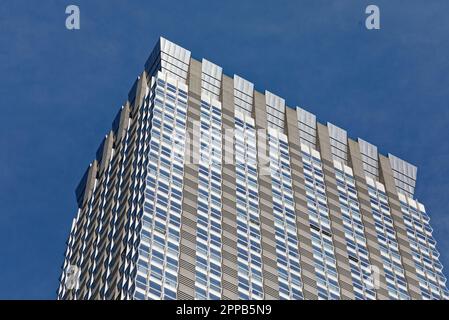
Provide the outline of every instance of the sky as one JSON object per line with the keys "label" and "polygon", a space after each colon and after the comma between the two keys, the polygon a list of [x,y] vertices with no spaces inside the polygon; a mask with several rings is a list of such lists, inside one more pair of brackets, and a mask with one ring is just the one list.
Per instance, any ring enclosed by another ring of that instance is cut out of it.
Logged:
{"label": "sky", "polygon": [[[289,106],[300,106],[316,114],[320,123],[330,122],[347,130],[351,138],[359,137],[376,145],[383,154],[391,153],[419,167],[415,196],[427,207],[444,266],[449,275],[449,138],[449,1],[350,0],[240,1],[194,1],[43,0],[39,1],[3,0],[0,8],[0,299],[55,299],[68,233],[77,209],[74,190],[121,106],[159,36],[163,36],[191,51],[195,59],[205,58],[223,67],[224,73],[231,76],[235,73],[253,82],[259,91],[268,90],[284,98]],[[370,3],[380,7],[381,30],[365,29],[365,9]],[[71,4],[79,5],[81,13],[81,30],[67,30],[65,8]]]}

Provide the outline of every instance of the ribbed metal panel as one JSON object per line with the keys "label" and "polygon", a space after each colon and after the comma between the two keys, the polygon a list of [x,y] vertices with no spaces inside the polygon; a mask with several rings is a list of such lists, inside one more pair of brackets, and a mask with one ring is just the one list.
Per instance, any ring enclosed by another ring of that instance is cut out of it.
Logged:
{"label": "ribbed metal panel", "polygon": [[316,148],[316,135],[317,137],[316,128],[317,123],[315,115],[299,107],[298,106],[296,110],[297,112],[298,124],[300,140],[301,143],[305,143],[313,148]]}
{"label": "ribbed metal panel", "polygon": [[253,95],[254,89],[254,85],[253,83],[249,81],[244,79],[237,75],[234,75],[234,88],[242,92],[247,95],[252,97]]}
{"label": "ribbed metal panel", "polygon": [[413,198],[416,183],[417,173],[417,167],[389,153],[388,156],[393,173],[394,178],[396,186],[399,192],[404,193],[409,196]]}
{"label": "ribbed metal panel", "polygon": [[331,147],[331,151],[334,158],[346,164],[348,159],[347,148],[347,134],[346,130],[340,128],[328,122],[327,125],[329,133],[330,143]]}
{"label": "ribbed metal panel", "polygon": [[366,176],[372,177],[374,179],[378,179],[379,175],[378,151],[376,146],[365,141],[359,138],[358,141],[359,148],[363,164],[363,168]]}
{"label": "ribbed metal panel", "polygon": [[160,47],[161,51],[173,57],[183,63],[188,65],[190,63],[191,53],[191,52],[168,40],[162,37],[160,39]]}

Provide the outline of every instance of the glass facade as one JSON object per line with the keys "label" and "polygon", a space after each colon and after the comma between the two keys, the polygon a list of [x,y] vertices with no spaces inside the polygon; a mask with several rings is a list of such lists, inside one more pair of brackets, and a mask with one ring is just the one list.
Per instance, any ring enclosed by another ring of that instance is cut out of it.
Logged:
{"label": "glass facade", "polygon": [[366,178],[372,215],[375,223],[376,234],[383,265],[385,275],[388,294],[391,299],[410,299],[408,292],[407,285],[403,266],[396,234],[390,209],[388,197],[383,184],[368,177]]}
{"label": "glass facade", "polygon": [[367,299],[371,300],[376,299],[376,293],[374,289],[374,285],[373,270],[369,260],[369,255],[365,233],[353,172],[351,168],[340,162],[334,160],[334,165],[340,209],[341,211],[347,250],[355,298],[363,300]]}
{"label": "glass facade", "polygon": [[278,275],[279,287],[279,294],[281,299],[303,299],[299,249],[298,233],[296,223],[295,205],[293,193],[289,151],[287,137],[276,129],[269,128],[267,137],[269,149],[271,182],[272,182],[273,208]]}
{"label": "glass facade", "polygon": [[340,299],[340,292],[334,246],[332,236],[331,224],[327,202],[323,168],[319,152],[302,143],[301,147],[307,204],[307,212],[310,223],[310,231],[313,250],[314,265],[318,295],[318,299]]}
{"label": "glass facade", "polygon": [[222,133],[221,106],[219,102],[214,99],[208,99],[203,97],[201,101],[200,128],[200,150],[198,186],[198,208],[197,225],[196,248],[196,262],[195,299],[221,299],[222,282],[221,284],[222,272],[221,268],[222,262],[222,228],[221,224],[222,216],[222,205],[221,201],[222,197],[222,166],[221,162],[222,156]]}
{"label": "glass facade", "polygon": [[400,203],[407,234],[411,248],[412,256],[415,266],[422,297],[424,299],[449,299],[449,293],[446,287],[446,279],[442,272],[443,266],[438,260],[439,254],[436,248],[436,242],[432,235],[433,231],[429,224],[430,219],[426,212],[424,205],[402,194],[399,194]]}
{"label": "glass facade", "polygon": [[237,227],[237,252],[238,274],[238,288],[239,298],[244,300],[253,299],[258,300],[263,299],[262,253],[259,204],[257,156],[256,149],[256,131],[254,125],[254,121],[251,117],[236,113],[235,118],[235,155],[236,177],[236,205]]}
{"label": "glass facade", "polygon": [[136,289],[134,295],[134,299],[176,299],[179,258],[180,229],[182,198],[183,176],[186,129],[187,101],[187,87],[169,78],[160,75],[156,80],[149,96],[150,103],[153,107],[151,114],[151,123],[147,128],[150,139],[148,146],[148,167],[145,189],[145,199],[141,223],[140,240],[138,251],[137,270],[135,284]]}
{"label": "glass facade", "polygon": [[[250,300],[275,299],[449,299],[445,276],[424,205],[415,200],[416,167],[390,154],[386,156],[378,154],[377,147],[363,140],[353,141],[344,130],[330,123],[318,123],[315,115],[301,108],[288,108],[284,99],[269,92],[257,92],[252,83],[238,76],[227,77],[220,67],[206,60],[198,61],[192,58],[189,51],[161,37],[112,125],[76,190],[78,209],[69,234],[57,299],[237,299]],[[227,130],[233,131],[232,139],[225,135]]]}

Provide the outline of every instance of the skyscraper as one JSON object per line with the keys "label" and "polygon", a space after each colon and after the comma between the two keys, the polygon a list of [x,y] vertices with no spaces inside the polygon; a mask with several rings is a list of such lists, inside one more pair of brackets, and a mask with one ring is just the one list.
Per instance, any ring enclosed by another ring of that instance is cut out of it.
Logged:
{"label": "skyscraper", "polygon": [[361,139],[350,139],[346,131],[330,123],[320,124],[312,113],[301,108],[289,108],[283,99],[270,92],[256,92],[252,83],[236,75],[230,77],[224,74],[221,67],[207,60],[198,61],[192,58],[189,51],[161,37],[112,125],[76,190],[78,210],[69,235],[57,299],[448,299],[449,295],[425,206],[415,199],[414,192],[418,168],[395,156],[379,154],[375,146]]}

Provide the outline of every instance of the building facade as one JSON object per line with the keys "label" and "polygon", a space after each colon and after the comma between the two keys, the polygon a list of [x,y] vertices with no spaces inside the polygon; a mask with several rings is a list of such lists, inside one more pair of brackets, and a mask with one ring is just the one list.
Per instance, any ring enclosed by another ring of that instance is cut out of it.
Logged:
{"label": "building facade", "polygon": [[330,123],[320,124],[313,114],[301,108],[289,108],[283,99],[270,92],[256,92],[252,83],[236,75],[230,77],[224,74],[222,68],[204,59],[200,61],[193,59],[189,51],[161,37],[112,125],[76,190],[78,211],[70,230],[57,299],[449,299],[449,294],[426,209],[414,196],[417,173],[416,167],[390,154],[380,155],[375,146],[361,139],[354,140],[348,137],[346,131]]}

